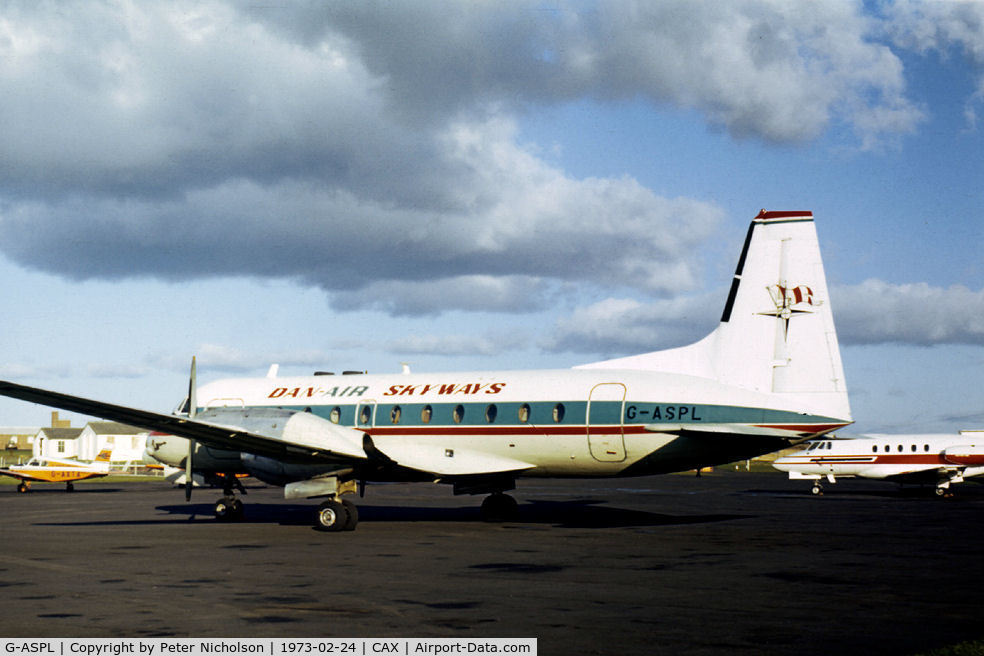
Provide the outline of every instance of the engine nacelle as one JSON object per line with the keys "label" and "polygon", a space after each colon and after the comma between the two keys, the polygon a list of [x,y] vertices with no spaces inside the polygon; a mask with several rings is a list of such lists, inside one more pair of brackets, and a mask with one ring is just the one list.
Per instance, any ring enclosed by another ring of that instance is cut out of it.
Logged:
{"label": "engine nacelle", "polygon": [[241,453],[241,461],[243,469],[251,475],[264,483],[283,487],[292,482],[311,479],[326,473],[332,467],[324,465],[308,465],[285,463],[277,459],[245,453]]}
{"label": "engine nacelle", "polygon": [[[223,407],[204,410],[196,415],[195,421],[242,430],[285,443],[287,452],[298,453],[298,460],[309,460],[308,455],[315,453],[330,457],[337,456],[340,464],[345,465],[368,457],[362,447],[363,433],[351,428],[340,426],[311,413],[272,408],[241,408]],[[195,471],[233,472],[245,471],[270,484],[282,485],[286,482],[307,479],[331,469],[331,464],[293,464],[287,456],[283,459],[248,454],[233,450],[217,449],[197,443],[192,462]],[[188,439],[171,435],[154,435],[148,439],[145,454],[146,459],[181,468],[185,467],[188,450]]]}

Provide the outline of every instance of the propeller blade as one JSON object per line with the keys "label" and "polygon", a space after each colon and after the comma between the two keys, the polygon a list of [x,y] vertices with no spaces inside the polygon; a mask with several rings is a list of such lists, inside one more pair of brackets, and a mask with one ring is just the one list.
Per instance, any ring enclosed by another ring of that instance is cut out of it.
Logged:
{"label": "propeller blade", "polygon": [[[197,412],[197,393],[196,370],[196,358],[193,356],[191,364],[188,399],[189,399],[188,412],[189,419],[194,419]],[[193,487],[193,472],[192,461],[196,443],[195,440],[189,439],[189,451],[186,459],[185,484],[185,493],[186,501],[190,501]]]}

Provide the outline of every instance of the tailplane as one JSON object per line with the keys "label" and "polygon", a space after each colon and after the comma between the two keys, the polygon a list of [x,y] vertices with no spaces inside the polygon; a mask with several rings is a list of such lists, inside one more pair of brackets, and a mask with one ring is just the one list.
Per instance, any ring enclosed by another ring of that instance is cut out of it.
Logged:
{"label": "tailplane", "polygon": [[581,368],[638,369],[677,373],[710,378],[723,383],[786,397],[804,410],[831,417],[850,419],[850,411],[840,354],[812,212],[806,211],[769,212],[762,210],[749,227],[719,326],[700,342],[684,347],[590,364]]}

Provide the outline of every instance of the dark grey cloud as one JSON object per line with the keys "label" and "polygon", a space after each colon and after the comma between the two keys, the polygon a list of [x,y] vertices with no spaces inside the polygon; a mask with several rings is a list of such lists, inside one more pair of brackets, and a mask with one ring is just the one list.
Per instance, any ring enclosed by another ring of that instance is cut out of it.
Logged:
{"label": "dark grey cloud", "polygon": [[542,303],[570,283],[635,289],[643,294],[670,295],[697,285],[695,253],[723,218],[719,209],[695,199],[661,197],[630,178],[572,179],[517,141],[517,116],[538,105],[589,98],[601,102],[637,99],[695,109],[736,135],[795,142],[814,137],[835,119],[853,125],[868,138],[909,129],[919,115],[905,99],[897,58],[869,40],[867,21],[854,5],[776,5],[769,2],[560,4],[545,8],[524,3],[312,3],[304,7],[248,7],[219,1],[165,3],[81,2],[65,5],[7,2],[0,17],[0,251],[22,265],[76,279],[142,277],[178,280],[230,275],[285,278],[321,287],[339,308],[371,307],[402,315],[457,309],[523,310],[531,297]]}

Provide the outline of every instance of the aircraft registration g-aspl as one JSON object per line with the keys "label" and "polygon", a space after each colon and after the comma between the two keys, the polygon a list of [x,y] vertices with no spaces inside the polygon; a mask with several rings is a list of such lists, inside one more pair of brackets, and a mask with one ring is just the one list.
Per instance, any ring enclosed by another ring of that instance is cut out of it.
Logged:
{"label": "aircraft registration g-aspl", "polygon": [[92,463],[81,462],[75,459],[60,459],[56,458],[34,459],[23,465],[13,465],[6,469],[0,469],[0,474],[21,480],[17,487],[18,492],[24,493],[29,492],[32,482],[66,483],[66,491],[70,492],[74,490],[74,482],[87,479],[108,476],[111,454],[111,449],[105,449],[100,452]]}
{"label": "aircraft registration g-aspl", "polygon": [[761,211],[750,224],[719,325],[708,337],[688,346],[558,370],[502,371],[277,377],[273,366],[267,377],[220,380],[197,388],[193,363],[189,396],[170,416],[0,381],[0,394],[172,434],[149,439],[146,454],[161,462],[206,475],[224,474],[224,496],[214,505],[218,518],[238,518],[243,513],[235,473],[247,472],[265,483],[284,486],[286,499],[325,498],[315,513],[315,525],[325,530],[353,530],[358,520],[357,508],[347,497],[372,482],[429,481],[451,484],[455,494],[489,494],[481,506],[486,519],[511,518],[518,504],[507,494],[519,477],[619,477],[684,471],[756,457],[843,427],[852,420],[818,242],[811,211]]}
{"label": "aircraft registration g-aspl", "polygon": [[823,494],[822,479],[834,484],[838,477],[855,477],[893,481],[901,484],[934,485],[937,496],[947,496],[951,485],[984,473],[984,431],[962,431],[958,434],[904,434],[894,435],[878,434],[848,439],[825,439],[812,442],[807,448],[778,459],[772,464],[775,468],[789,473],[789,478],[796,480],[813,480],[811,492],[816,495]]}

